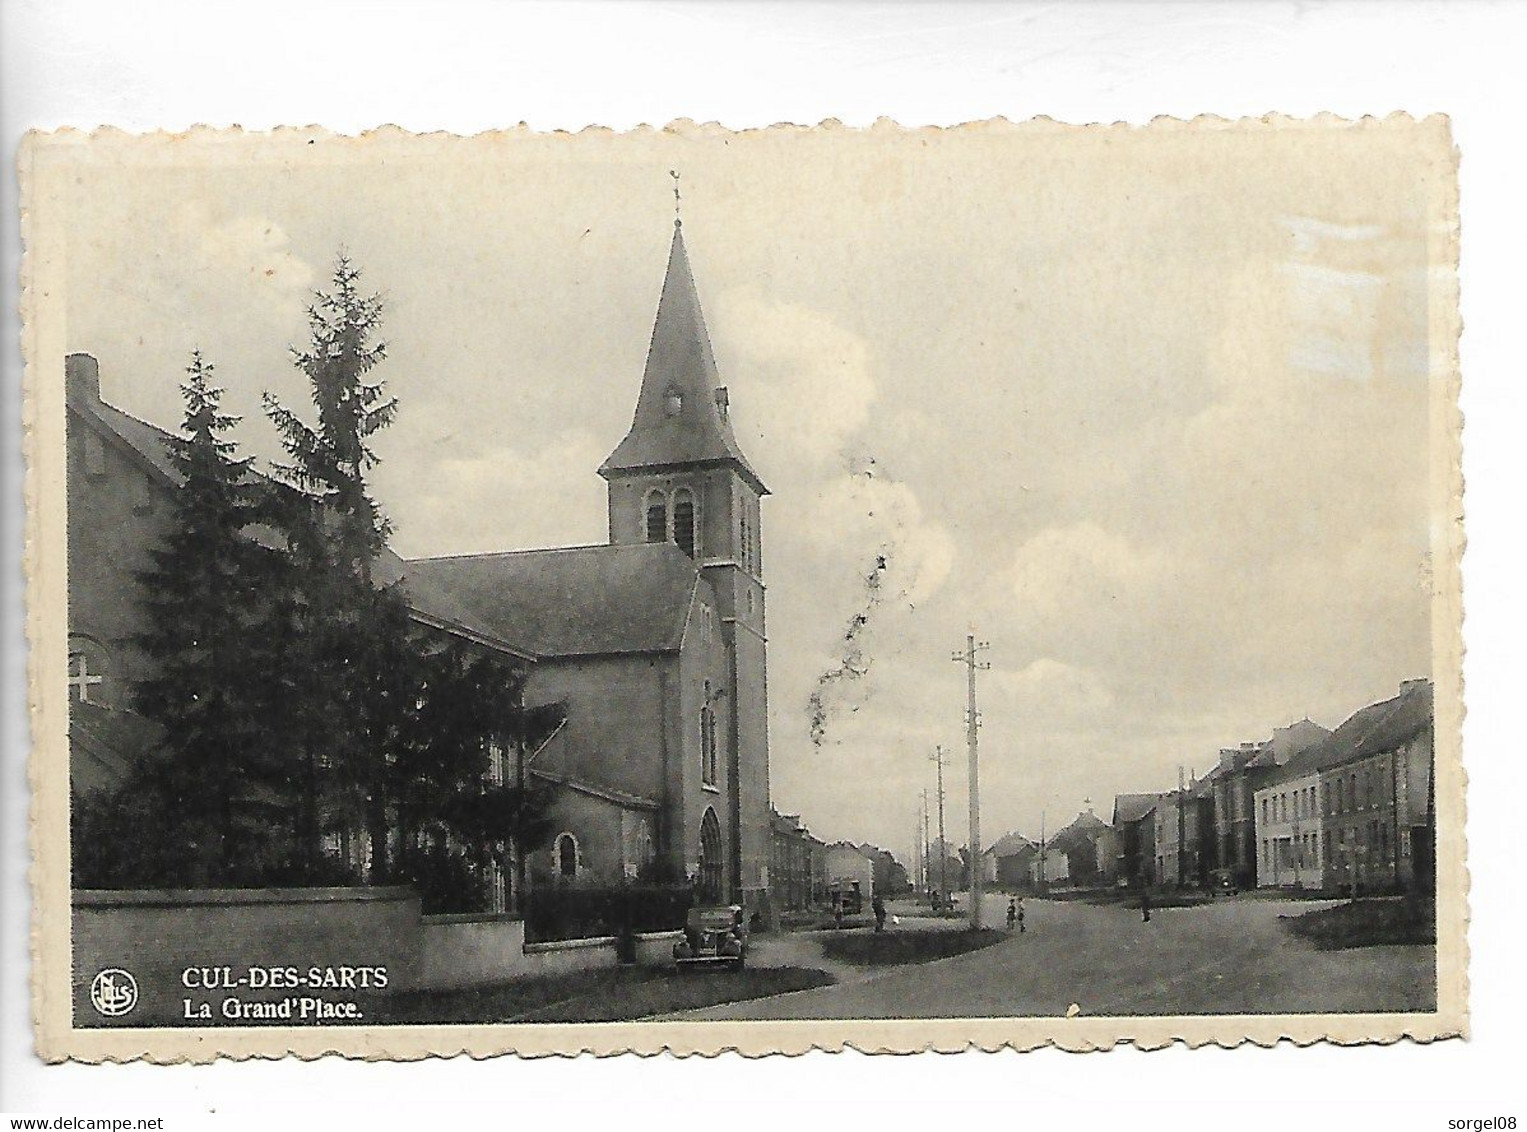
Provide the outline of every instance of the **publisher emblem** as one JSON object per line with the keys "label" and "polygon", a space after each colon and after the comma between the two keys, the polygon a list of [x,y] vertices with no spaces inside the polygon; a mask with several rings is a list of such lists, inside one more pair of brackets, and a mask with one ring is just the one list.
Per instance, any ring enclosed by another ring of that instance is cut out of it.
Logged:
{"label": "publisher emblem", "polygon": [[90,993],[91,1003],[98,1013],[107,1017],[119,1017],[131,1012],[138,1000],[138,988],[134,977],[123,969],[109,968],[100,971],[93,980]]}

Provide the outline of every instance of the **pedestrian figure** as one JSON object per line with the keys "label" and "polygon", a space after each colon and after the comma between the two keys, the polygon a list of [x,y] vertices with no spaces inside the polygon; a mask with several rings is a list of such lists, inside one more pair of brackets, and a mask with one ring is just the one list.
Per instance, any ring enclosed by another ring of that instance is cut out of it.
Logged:
{"label": "pedestrian figure", "polygon": [[1149,889],[1142,889],[1141,903],[1143,922],[1150,922],[1151,918],[1149,893]]}
{"label": "pedestrian figure", "polygon": [[875,931],[879,933],[884,931],[886,916],[886,907],[881,897],[877,892],[872,899],[872,909],[875,919]]}
{"label": "pedestrian figure", "polygon": [[1015,927],[1017,920],[1017,903],[1015,898],[1011,898],[1009,904],[1007,911],[1007,929],[1011,932]]}
{"label": "pedestrian figure", "polygon": [[1017,907],[1017,917],[1019,934],[1023,934],[1026,932],[1025,921],[1025,909],[1021,900]]}
{"label": "pedestrian figure", "polygon": [[834,909],[835,929],[842,929],[844,912],[843,903],[843,898],[840,896],[834,896]]}

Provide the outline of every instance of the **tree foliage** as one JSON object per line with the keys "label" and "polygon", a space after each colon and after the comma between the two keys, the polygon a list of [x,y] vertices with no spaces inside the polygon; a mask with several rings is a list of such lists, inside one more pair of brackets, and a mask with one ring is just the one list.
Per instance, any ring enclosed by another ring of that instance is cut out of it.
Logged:
{"label": "tree foliage", "polygon": [[287,770],[281,757],[282,712],[273,651],[280,606],[274,595],[279,569],[276,553],[251,533],[264,516],[262,491],[227,434],[238,419],[220,411],[221,390],[212,383],[214,368],[198,351],[192,355],[181,390],[185,407],[181,432],[166,443],[177,476],[167,540],[151,553],[152,566],[141,574],[146,626],[136,643],[148,661],[148,676],[135,687],[136,709],[164,730],[161,754],[143,767],[139,795],[127,812],[146,806],[155,812],[156,848],[152,870],[161,883],[236,883],[260,875],[291,848],[279,835],[285,824],[283,785]]}

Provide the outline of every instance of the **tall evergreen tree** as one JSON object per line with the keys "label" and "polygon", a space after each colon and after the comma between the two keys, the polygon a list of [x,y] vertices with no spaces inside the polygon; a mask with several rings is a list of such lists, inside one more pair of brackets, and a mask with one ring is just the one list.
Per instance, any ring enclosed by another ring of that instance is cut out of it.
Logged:
{"label": "tall evergreen tree", "polygon": [[342,252],[335,265],[329,291],[319,292],[308,309],[309,343],[293,352],[294,363],[306,374],[317,421],[311,425],[267,392],[264,409],[279,431],[289,461],[276,469],[312,506],[289,506],[286,524],[300,568],[301,661],[294,710],[306,727],[306,758],[313,771],[310,804],[323,812],[308,815],[304,837],[310,857],[319,820],[367,829],[370,852],[369,879],[384,883],[390,876],[388,793],[389,765],[407,706],[397,694],[407,620],[406,599],[397,586],[376,586],[373,565],[385,547],[389,526],[368,488],[366,474],[378,462],[369,440],[394,419],[397,405],[371,373],[386,357],[386,344],[376,338],[384,308],[380,296],[362,293],[359,269]]}
{"label": "tall evergreen tree", "polygon": [[135,692],[138,711],[164,728],[163,749],[134,788],[158,819],[145,827],[143,837],[161,842],[153,857],[184,862],[183,874],[162,881],[194,884],[257,882],[286,851],[281,838],[281,721],[268,646],[276,618],[269,585],[275,565],[272,551],[249,534],[261,514],[260,492],[227,434],[238,419],[220,411],[222,391],[212,383],[214,367],[194,352],[181,390],[186,404],[181,433],[166,443],[180,482],[173,496],[170,532],[163,546],[151,552],[152,566],[141,573],[146,627],[136,642],[151,664]]}

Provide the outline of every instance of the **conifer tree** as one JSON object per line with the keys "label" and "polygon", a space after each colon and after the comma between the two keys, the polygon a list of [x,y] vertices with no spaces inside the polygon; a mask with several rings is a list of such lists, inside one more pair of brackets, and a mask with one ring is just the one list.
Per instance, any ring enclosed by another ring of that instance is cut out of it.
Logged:
{"label": "conifer tree", "polygon": [[304,818],[304,848],[311,862],[319,822],[368,831],[371,880],[376,884],[389,878],[388,767],[407,706],[397,694],[406,660],[407,605],[397,585],[375,585],[374,564],[385,547],[389,525],[369,491],[366,474],[378,462],[369,440],[394,420],[397,405],[371,373],[386,357],[386,344],[376,338],[383,311],[382,297],[361,292],[359,270],[343,252],[336,261],[329,291],[319,292],[308,309],[309,343],[293,352],[293,362],[307,377],[317,421],[311,425],[267,392],[264,409],[279,431],[289,461],[275,470],[302,498],[287,504],[284,524],[298,568],[300,659],[292,692],[294,717],[302,721],[310,782],[309,805],[322,811]]}
{"label": "conifer tree", "polygon": [[184,861],[183,874],[160,881],[195,885],[257,882],[287,851],[280,834],[283,779],[280,710],[273,681],[274,666],[266,648],[275,625],[269,585],[275,565],[272,552],[249,535],[262,510],[259,489],[226,434],[238,420],[219,410],[222,392],[212,381],[214,367],[195,351],[181,389],[186,404],[181,433],[165,442],[179,480],[165,544],[151,552],[152,566],[140,574],[147,626],[136,641],[150,663],[135,692],[138,711],[164,728],[162,751],[135,785],[140,803],[159,816],[144,826],[141,836],[159,844],[142,847],[147,858]]}

